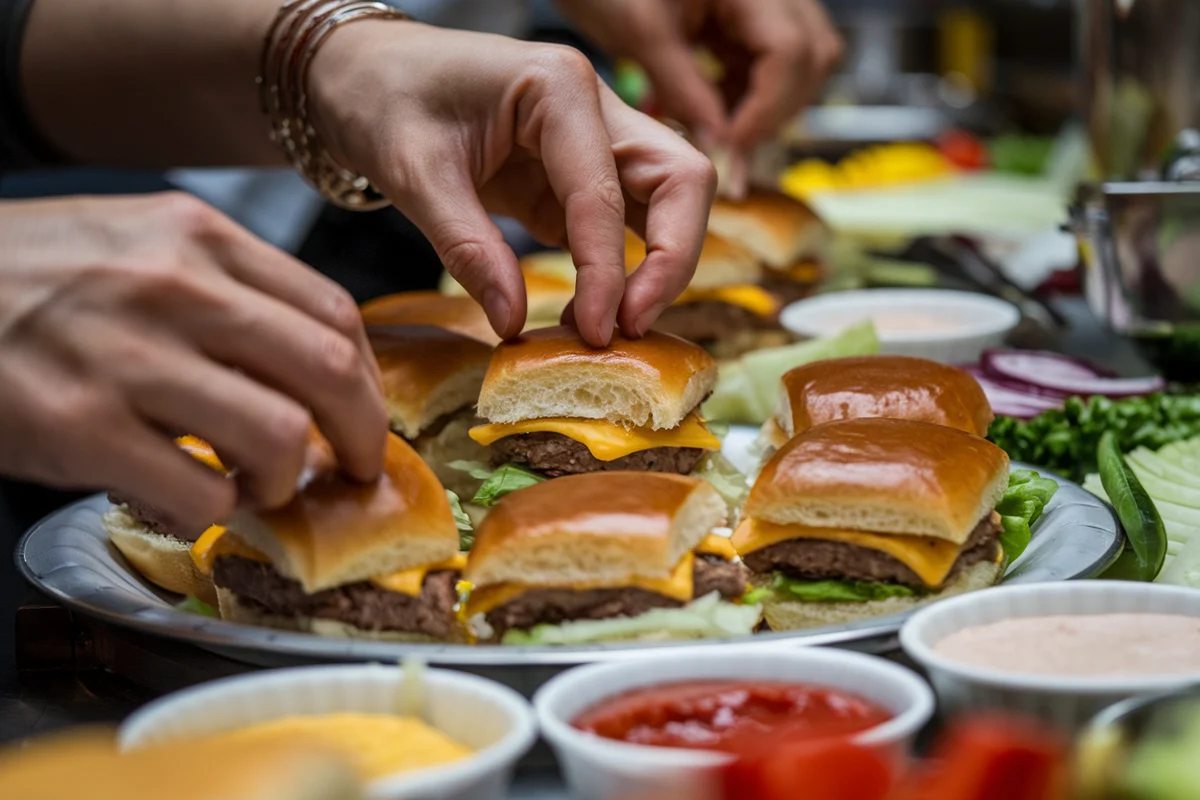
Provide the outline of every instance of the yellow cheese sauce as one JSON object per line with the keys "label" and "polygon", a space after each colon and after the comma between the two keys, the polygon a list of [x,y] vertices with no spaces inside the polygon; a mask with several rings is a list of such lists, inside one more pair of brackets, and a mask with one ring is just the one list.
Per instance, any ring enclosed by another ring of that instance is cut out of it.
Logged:
{"label": "yellow cheese sauce", "polygon": [[325,715],[285,717],[240,729],[214,737],[222,741],[251,745],[295,742],[300,741],[325,750],[332,750],[349,758],[362,778],[369,781],[461,760],[473,752],[434,728],[415,718],[388,714],[338,713]]}

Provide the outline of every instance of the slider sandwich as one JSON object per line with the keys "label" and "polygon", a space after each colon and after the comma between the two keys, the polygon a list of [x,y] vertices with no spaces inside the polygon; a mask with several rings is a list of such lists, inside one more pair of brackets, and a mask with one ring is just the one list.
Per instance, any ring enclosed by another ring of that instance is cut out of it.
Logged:
{"label": "slider sandwich", "polygon": [[[564,310],[573,297],[575,289],[575,268],[570,254],[564,251],[541,251],[521,258],[518,263],[524,279],[527,302],[526,330],[558,325]],[[449,298],[468,298],[466,290],[447,272],[442,275],[440,291]]]}
{"label": "slider sandwich", "polygon": [[388,327],[368,327],[368,335],[381,372],[391,429],[412,445],[446,487],[469,500],[481,483],[464,472],[447,466],[454,461],[479,461],[487,458],[487,450],[468,437],[468,431],[482,421],[475,415],[474,408],[493,349],[479,341],[441,328],[428,326],[392,326]]}
{"label": "slider sandwich", "polygon": [[995,508],[1008,486],[1009,461],[1004,451],[980,437],[944,426],[903,420],[868,418],[825,423],[797,435],[768,461],[751,490],[742,521],[732,538],[734,547],[752,573],[757,588],[748,599],[763,604],[767,624],[775,630],[815,627],[903,611],[930,600],[992,585],[1002,574],[1001,524]]}
{"label": "slider sandwich", "polygon": [[490,449],[493,468],[513,463],[548,477],[613,470],[690,474],[708,454],[720,450],[720,440],[707,428],[697,409],[716,381],[716,365],[711,356],[700,347],[673,336],[652,331],[644,337],[633,341],[616,334],[609,348],[597,349],[586,344],[575,330],[563,326],[532,331],[496,347],[479,396],[478,412],[488,423],[471,429],[470,437]]}
{"label": "slider sandwich", "polygon": [[255,513],[238,511],[226,522],[226,532],[203,536],[193,549],[193,556],[203,571],[210,572],[218,594],[221,617],[232,621],[331,636],[406,641],[443,641],[459,639],[456,585],[464,559],[460,556],[458,530],[446,492],[416,452],[398,436],[389,435],[384,471],[374,484],[360,484],[341,475],[328,442],[314,433],[294,499],[281,509]]}
{"label": "slider sandwich", "polygon": [[[178,594],[193,596],[211,605],[216,602],[216,594],[209,578],[196,570],[190,556],[191,545],[206,531],[204,527],[182,527],[168,521],[162,513],[149,505],[110,494],[109,499],[113,505],[103,516],[102,523],[112,543],[129,563],[145,578],[159,587]],[[227,471],[208,443],[193,436],[184,436],[175,440],[179,447],[202,463],[223,474]]]}
{"label": "slider sandwich", "polygon": [[727,514],[724,501],[707,482],[678,475],[612,472],[573,476],[537,485],[505,497],[480,526],[463,578],[470,587],[463,614],[474,632],[483,639],[513,644],[571,644],[624,639],[685,639],[744,635],[753,632],[760,619],[759,608],[736,603],[747,587],[746,574],[725,538],[709,535]]}
{"label": "slider sandwich", "polygon": [[500,341],[499,336],[494,332],[483,308],[465,293],[457,296],[450,296],[434,291],[413,291],[389,295],[372,300],[361,306],[361,315],[366,326],[437,326],[480,341],[488,345],[494,345]]}
{"label": "slider sandwich", "polygon": [[709,232],[750,252],[763,269],[762,287],[772,293],[783,306],[813,294],[823,276],[826,251],[832,239],[832,230],[804,203],[775,191],[754,191],[741,203],[718,198],[710,212],[708,228]]}
{"label": "slider sandwich", "polygon": [[994,416],[985,393],[973,377],[961,369],[920,358],[878,355],[817,361],[791,370],[782,377],[779,402],[775,415],[764,424],[760,438],[768,455],[793,437],[821,424],[846,419],[883,417],[941,425],[984,437]]}

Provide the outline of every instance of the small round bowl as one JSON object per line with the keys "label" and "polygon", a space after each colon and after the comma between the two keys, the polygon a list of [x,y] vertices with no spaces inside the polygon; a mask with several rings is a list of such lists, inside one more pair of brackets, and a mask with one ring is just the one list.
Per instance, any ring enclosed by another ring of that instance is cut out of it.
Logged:
{"label": "small round bowl", "polygon": [[[1020,311],[1009,302],[983,294],[948,290],[901,289],[868,289],[819,295],[788,305],[781,313],[780,320],[783,327],[799,337],[808,338],[833,335],[865,319],[875,320],[881,354],[919,357],[950,364],[974,363],[987,348],[1000,346],[1020,321]],[[887,319],[897,316],[927,318],[938,325],[927,330],[888,328]]]}
{"label": "small round bowl", "polygon": [[[399,668],[376,665],[345,665],[273,670],[211,682],[166,696],[137,711],[121,726],[118,739],[122,750],[215,734],[287,716],[345,712],[396,713],[403,673]],[[367,785],[367,796],[373,800],[504,800],[516,762],[532,747],[538,733],[530,704],[513,690],[487,679],[451,671],[431,669],[422,671],[425,693],[424,721],[475,752],[457,762],[376,780]]]}
{"label": "small round bowl", "polygon": [[915,673],[885,660],[847,651],[806,648],[748,654],[734,651],[708,654],[699,659],[664,656],[582,667],[560,674],[542,687],[533,700],[542,735],[553,748],[572,795],[587,800],[627,800],[634,797],[705,797],[711,790],[711,779],[731,758],[721,753],[637,745],[606,739],[574,728],[571,723],[580,714],[605,700],[636,689],[693,680],[783,681],[815,685],[852,692],[891,710],[894,718],[857,736],[859,742],[905,756],[915,736],[929,720],[934,710],[933,693]]}
{"label": "small round bowl", "polygon": [[999,587],[942,601],[917,612],[904,625],[899,636],[904,651],[927,672],[937,694],[940,712],[949,714],[994,708],[1026,714],[1049,722],[1065,732],[1074,733],[1084,727],[1092,717],[1110,705],[1132,697],[1184,688],[1200,682],[1200,664],[1195,672],[1164,676],[1130,677],[1079,677],[1020,674],[963,664],[938,654],[934,649],[943,638],[960,630],[1013,618],[1064,615],[1131,614],[1143,613],[1172,614],[1200,617],[1200,592],[1182,587],[1115,581],[1083,581],[1075,582]]}

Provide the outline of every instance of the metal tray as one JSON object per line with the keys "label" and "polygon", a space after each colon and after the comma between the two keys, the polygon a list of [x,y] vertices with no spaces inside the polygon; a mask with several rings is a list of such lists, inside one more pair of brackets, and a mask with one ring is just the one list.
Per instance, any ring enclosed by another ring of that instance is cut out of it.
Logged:
{"label": "metal tray", "polygon": [[[186,641],[217,653],[260,667],[320,662],[361,661],[393,662],[407,656],[418,656],[428,663],[486,675],[527,693],[564,668],[578,664],[638,657],[650,650],[676,649],[698,657],[715,648],[736,646],[746,650],[807,645],[837,646],[878,653],[891,650],[906,613],[846,625],[792,632],[766,633],[734,640],[676,643],[619,643],[569,647],[525,647],[410,644],[338,639],[235,624],[175,610],[178,598],[148,585],[124,560],[108,540],[100,522],[108,501],[101,495],[71,505],[45,519],[25,534],[15,551],[18,568],[29,581],[52,598],[79,613],[166,638]],[[1121,548],[1120,529],[1110,508],[1077,485],[1060,479],[1060,490],[1035,527],[1033,541],[1025,554],[1009,568],[1004,583],[1035,583],[1093,577],[1114,561]]]}

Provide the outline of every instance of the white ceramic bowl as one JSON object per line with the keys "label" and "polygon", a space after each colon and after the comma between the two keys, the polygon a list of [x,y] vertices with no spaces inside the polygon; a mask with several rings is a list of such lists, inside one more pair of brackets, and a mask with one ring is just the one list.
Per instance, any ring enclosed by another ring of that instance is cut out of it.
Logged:
{"label": "white ceramic bowl", "polygon": [[747,653],[733,649],[689,659],[671,655],[582,667],[562,673],[543,686],[533,698],[541,733],[554,750],[573,797],[589,800],[627,800],[642,797],[704,797],[711,790],[710,777],[730,759],[725,755],[701,751],[643,746],[606,739],[575,729],[570,723],[581,713],[603,701],[632,690],[663,684],[708,679],[783,681],[817,685],[852,692],[880,704],[895,714],[891,720],[858,736],[861,743],[904,752],[932,714],[935,702],[931,690],[914,672],[882,659],[847,651],[806,648],[794,650]]}
{"label": "white ceramic bowl", "polygon": [[1087,615],[1121,613],[1163,613],[1200,617],[1200,591],[1156,584],[1104,581],[1072,582],[1001,587],[948,599],[917,612],[901,629],[901,645],[908,655],[927,671],[938,697],[941,714],[999,709],[1026,714],[1046,721],[1067,732],[1076,732],[1105,707],[1131,697],[1187,687],[1200,681],[1200,664],[1193,674],[1126,678],[1083,678],[1028,675],[966,665],[939,655],[933,648],[945,637],[963,629],[1013,618],[1052,615]]}
{"label": "white ceramic bowl", "polygon": [[[163,697],[133,714],[119,730],[119,744],[126,749],[218,733],[286,716],[344,712],[395,713],[402,674],[399,668],[379,665],[346,665],[273,670],[211,682]],[[530,704],[515,691],[487,679],[456,672],[432,669],[423,672],[427,692],[424,720],[475,752],[459,762],[372,781],[367,796],[376,800],[501,800],[506,796],[514,766],[536,741],[536,725]]]}
{"label": "white ceramic bowl", "polygon": [[[835,334],[864,319],[875,319],[882,354],[920,357],[949,364],[973,363],[978,360],[984,350],[1001,345],[1020,320],[1020,311],[1012,303],[983,294],[948,290],[898,289],[869,289],[818,295],[789,305],[781,313],[781,324],[795,335],[806,338]],[[947,329],[914,330],[888,329],[887,318],[895,315],[926,317],[944,324]]]}

